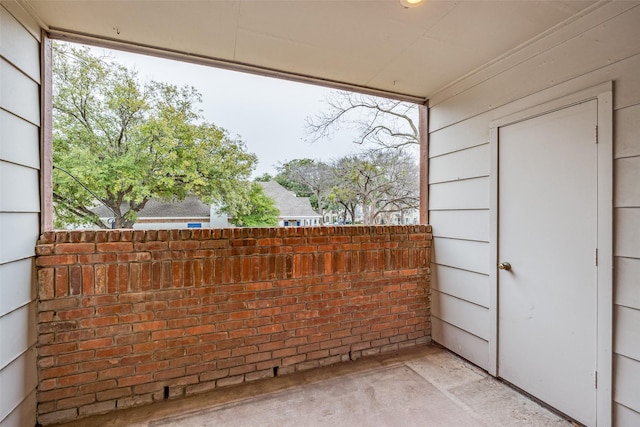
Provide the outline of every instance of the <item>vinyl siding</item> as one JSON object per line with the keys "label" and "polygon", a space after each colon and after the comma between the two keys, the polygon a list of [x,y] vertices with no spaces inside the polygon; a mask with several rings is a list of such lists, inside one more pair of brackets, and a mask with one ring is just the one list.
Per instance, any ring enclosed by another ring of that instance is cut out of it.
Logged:
{"label": "vinyl siding", "polygon": [[[435,238],[433,274],[434,302],[433,339],[484,368],[489,362],[489,339],[483,335],[490,327],[491,318],[488,311],[490,294],[489,271],[489,237],[490,159],[488,146],[490,122],[503,116],[606,81],[614,81],[614,250],[614,337],[613,416],[617,426],[640,425],[640,346],[640,156],[640,45],[630,40],[640,40],[640,5],[637,1],[606,4],[580,19],[444,90],[430,99],[430,220]],[[487,307],[487,316],[478,316],[478,307]],[[562,93],[555,89],[562,84]],[[483,326],[472,322],[487,322]]]}
{"label": "vinyl siding", "polygon": [[40,140],[39,136],[40,116],[40,44],[34,24],[28,23],[29,30],[11,14],[19,12],[14,2],[0,4],[0,342],[0,388],[2,395],[0,402],[0,427],[32,427],[35,423],[36,401],[36,371],[35,290],[33,276],[33,260],[35,244],[40,232]]}

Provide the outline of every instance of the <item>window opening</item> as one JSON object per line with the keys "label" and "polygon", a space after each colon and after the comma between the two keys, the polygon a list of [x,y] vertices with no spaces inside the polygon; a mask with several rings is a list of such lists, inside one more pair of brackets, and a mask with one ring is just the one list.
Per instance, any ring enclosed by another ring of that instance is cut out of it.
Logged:
{"label": "window opening", "polygon": [[53,42],[53,196],[55,228],[199,228],[237,226],[289,226],[403,224],[419,222],[418,106],[410,103],[130,53],[57,41]]}

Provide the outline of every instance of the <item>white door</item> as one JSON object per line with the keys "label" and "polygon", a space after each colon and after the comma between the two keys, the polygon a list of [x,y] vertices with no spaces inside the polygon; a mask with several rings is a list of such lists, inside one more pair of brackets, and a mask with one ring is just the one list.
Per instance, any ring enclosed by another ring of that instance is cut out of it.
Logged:
{"label": "white door", "polygon": [[596,391],[595,386],[597,323],[597,280],[596,259],[597,237],[597,149],[594,132],[597,124],[597,100],[593,100],[498,128],[498,204],[498,262],[510,264],[511,270],[500,269],[498,275],[498,375],[514,385],[586,425],[596,425]]}

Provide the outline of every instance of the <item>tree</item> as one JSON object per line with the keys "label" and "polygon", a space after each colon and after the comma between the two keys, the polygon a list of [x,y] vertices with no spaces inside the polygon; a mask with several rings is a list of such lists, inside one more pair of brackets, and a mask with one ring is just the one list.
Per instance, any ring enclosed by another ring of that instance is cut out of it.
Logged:
{"label": "tree", "polygon": [[[54,162],[53,193],[57,226],[69,224],[92,224],[105,227],[90,208],[98,203],[106,205],[113,213],[116,228],[131,228],[136,220],[137,214],[151,198],[183,200],[188,194],[194,194],[206,203],[221,202],[230,216],[247,213],[250,190],[248,178],[257,161],[256,156],[248,152],[242,141],[231,139],[225,130],[205,121],[197,107],[202,97],[194,87],[181,87],[153,81],[143,85],[138,80],[136,72],[106,58],[94,56],[88,48],[75,48],[56,43],[54,47],[53,77],[54,81],[53,106],[53,158]],[[86,191],[80,183],[92,192]]]}
{"label": "tree", "polygon": [[232,222],[237,226],[250,227],[264,227],[277,226],[280,212],[275,205],[274,200],[264,194],[263,188],[258,184],[252,183],[249,195],[249,212],[240,213],[234,217]]}
{"label": "tree", "polygon": [[417,105],[410,103],[367,95],[343,91],[333,91],[325,99],[328,108],[317,115],[306,119],[306,128],[309,142],[315,142],[331,137],[344,126],[354,129],[357,133],[357,137],[353,142],[374,149],[383,150],[392,148],[396,149],[419,145],[419,134],[417,124]]}
{"label": "tree", "polygon": [[332,196],[354,219],[356,206],[361,206],[363,211],[363,223],[367,225],[376,223],[378,219],[384,215],[398,213],[419,207],[419,169],[412,156],[401,150],[370,150],[362,153],[345,157],[335,163],[335,173],[338,178],[332,192]]}
{"label": "tree", "polygon": [[328,200],[333,184],[333,175],[331,166],[326,163],[317,160],[307,159],[295,159],[279,166],[276,181],[281,185],[291,191],[295,192],[298,197],[309,197],[313,208],[324,220],[324,211],[327,206]]}
{"label": "tree", "polygon": [[268,173],[263,173],[262,175],[255,178],[254,179],[255,182],[268,182],[273,180],[275,178]]}

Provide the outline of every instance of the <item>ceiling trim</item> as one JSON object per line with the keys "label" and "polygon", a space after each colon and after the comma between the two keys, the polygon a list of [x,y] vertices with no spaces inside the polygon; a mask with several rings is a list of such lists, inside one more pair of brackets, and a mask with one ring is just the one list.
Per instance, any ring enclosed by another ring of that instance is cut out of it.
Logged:
{"label": "ceiling trim", "polygon": [[424,105],[427,98],[408,94],[382,90],[362,85],[358,85],[309,75],[295,73],[244,63],[226,60],[208,56],[155,47],[148,45],[118,40],[50,27],[47,31],[49,38],[54,39],[85,44],[163,58],[228,70],[275,78],[297,82],[317,85],[336,89],[356,92]]}

